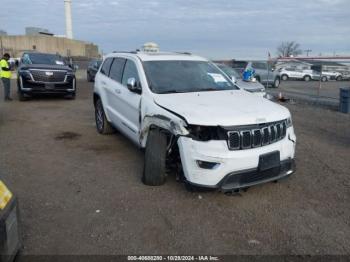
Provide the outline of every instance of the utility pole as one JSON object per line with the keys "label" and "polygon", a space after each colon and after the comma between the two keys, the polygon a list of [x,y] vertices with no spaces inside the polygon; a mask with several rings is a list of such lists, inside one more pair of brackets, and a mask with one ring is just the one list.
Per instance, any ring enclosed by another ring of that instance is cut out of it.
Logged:
{"label": "utility pole", "polygon": [[305,50],[303,51],[306,52],[307,57],[310,55],[308,54],[312,52],[312,50],[310,49]]}

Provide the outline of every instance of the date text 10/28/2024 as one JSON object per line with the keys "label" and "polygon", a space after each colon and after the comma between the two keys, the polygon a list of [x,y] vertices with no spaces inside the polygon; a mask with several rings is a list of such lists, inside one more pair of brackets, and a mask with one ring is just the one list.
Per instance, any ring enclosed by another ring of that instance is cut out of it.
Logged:
{"label": "date text 10/28/2024", "polygon": [[127,257],[128,261],[219,261],[220,259],[218,257],[214,256],[129,256]]}

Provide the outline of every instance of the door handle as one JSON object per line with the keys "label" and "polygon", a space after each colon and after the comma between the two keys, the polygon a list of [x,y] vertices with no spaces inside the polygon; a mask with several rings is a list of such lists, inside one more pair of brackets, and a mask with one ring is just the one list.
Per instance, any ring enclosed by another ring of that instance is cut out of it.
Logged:
{"label": "door handle", "polygon": [[115,89],[115,93],[120,94],[121,94],[121,90],[117,89]]}

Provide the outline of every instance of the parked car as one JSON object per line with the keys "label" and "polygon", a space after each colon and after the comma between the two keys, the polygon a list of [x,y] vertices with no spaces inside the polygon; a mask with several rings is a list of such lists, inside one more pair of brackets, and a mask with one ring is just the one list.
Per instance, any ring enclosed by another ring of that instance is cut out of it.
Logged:
{"label": "parked car", "polygon": [[339,81],[343,80],[343,75],[340,73],[338,72],[324,71],[323,70],[322,75],[327,76],[327,79],[330,80],[334,80]]}
{"label": "parked car", "polygon": [[285,81],[290,79],[299,80],[309,81],[312,80],[313,73],[311,70],[311,72],[304,70],[299,70],[292,68],[283,68],[280,70],[280,74],[281,80]]}
{"label": "parked car", "polygon": [[17,81],[19,98],[21,101],[26,100],[37,94],[58,94],[63,95],[68,98],[74,99],[76,94],[76,80],[73,66],[69,64],[59,55],[34,52],[25,52],[22,57],[20,65],[18,69],[18,76]]}
{"label": "parked car", "polygon": [[87,70],[87,81],[89,82],[93,82],[95,80],[95,76],[102,62],[103,61],[98,59],[94,59],[90,61]]}
{"label": "parked car", "polygon": [[236,60],[234,61],[233,62],[233,68],[237,70],[241,73],[242,73],[247,69],[252,67],[255,71],[255,76],[256,80],[263,84],[267,86],[271,86],[275,88],[278,88],[280,84],[280,76],[278,72],[266,61],[250,61]]}
{"label": "parked car", "polygon": [[265,88],[262,84],[257,81],[243,81],[241,74],[231,67],[228,66],[224,64],[216,64],[227,76],[231,78],[234,83],[239,87],[245,90],[255,94],[259,96],[265,97],[266,96],[266,92]]}
{"label": "parked car", "polygon": [[96,76],[94,88],[94,99],[96,127],[99,134],[111,134],[116,129],[145,151],[144,169],[142,179],[146,185],[157,186],[165,183],[168,169],[176,168],[178,176],[189,188],[195,186],[218,189],[224,192],[230,192],[258,184],[279,180],[294,173],[294,160],[296,139],[289,110],[278,104],[249,93],[236,87],[228,77],[212,63],[204,58],[189,54],[152,52],[132,52],[128,53],[114,53],[107,55]]}
{"label": "parked car", "polygon": [[322,73],[324,72],[321,73],[317,71],[313,70],[304,70],[307,72],[311,75],[311,79],[309,80],[305,80],[308,81],[313,80],[317,81],[326,82],[330,80],[330,76],[326,74]]}

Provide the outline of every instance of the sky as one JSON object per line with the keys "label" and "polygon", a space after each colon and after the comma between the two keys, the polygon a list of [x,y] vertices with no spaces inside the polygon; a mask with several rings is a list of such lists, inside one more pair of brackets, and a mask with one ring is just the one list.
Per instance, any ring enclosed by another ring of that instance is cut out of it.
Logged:
{"label": "sky", "polygon": [[[350,55],[350,0],[251,0],[247,1],[239,0],[103,0],[96,1],[86,0],[72,0],[73,28],[74,38],[98,44],[101,50],[105,53],[117,50],[134,50],[141,47],[143,43],[152,41],[158,43],[162,51],[183,51],[192,52],[213,59],[249,58],[262,59],[267,58],[269,51],[274,58],[277,47],[282,41],[295,41],[300,44],[302,50],[312,49],[311,55]],[[0,29],[7,31],[11,35],[24,34],[26,26],[43,27],[58,35],[65,35],[64,0],[1,0],[2,17],[0,15]]]}

